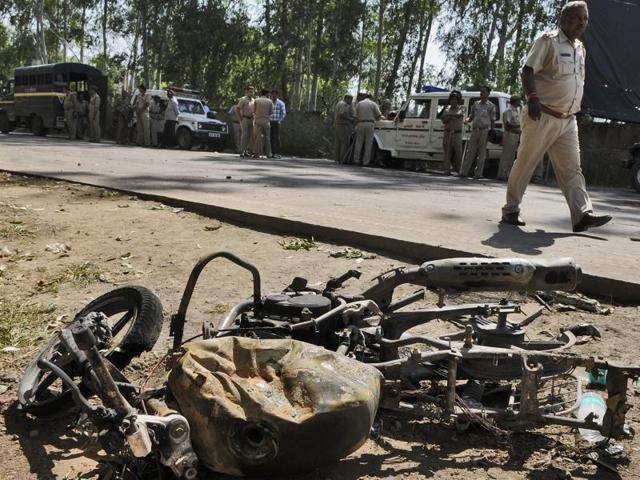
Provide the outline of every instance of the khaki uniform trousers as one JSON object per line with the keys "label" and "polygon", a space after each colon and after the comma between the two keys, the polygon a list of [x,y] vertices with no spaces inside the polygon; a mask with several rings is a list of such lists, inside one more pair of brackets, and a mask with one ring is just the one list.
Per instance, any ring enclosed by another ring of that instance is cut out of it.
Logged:
{"label": "khaki uniform trousers", "polygon": [[486,156],[488,135],[489,129],[485,128],[486,129],[473,129],[467,146],[467,150],[460,174],[463,176],[469,176],[474,162],[477,155],[477,160],[474,175],[480,177],[483,173]]}
{"label": "khaki uniform trousers", "polygon": [[351,124],[335,124],[335,161],[340,164],[348,163],[348,159],[346,158],[349,148],[353,129]]}
{"label": "khaki uniform trousers", "polygon": [[100,115],[99,111],[97,112],[90,112],[88,120],[89,122],[89,137],[91,141],[100,142],[101,137],[100,122]]}
{"label": "khaki uniform trousers", "polygon": [[[372,159],[371,156],[374,139],[374,122],[359,122],[356,126],[356,142],[354,152],[354,164],[370,165]],[[360,155],[364,145],[364,155],[361,162]]]}
{"label": "khaki uniform trousers", "polygon": [[241,124],[241,153],[248,153],[252,144],[253,140],[253,118],[244,118],[243,116]]}
{"label": "khaki uniform trousers", "polygon": [[570,210],[573,225],[579,222],[585,212],[593,210],[592,203],[586,190],[586,186],[580,163],[580,153],[577,124],[575,116],[564,119],[558,119],[544,113],[538,121],[534,121],[523,111],[521,140],[516,159],[510,174],[507,188],[506,203],[502,209],[503,214],[518,213],[524,193],[534,171],[543,158],[544,154],[548,153],[558,183],[564,195]]}
{"label": "khaki uniform trousers", "polygon": [[254,141],[253,154],[258,156],[262,154],[263,148],[263,141],[265,146],[264,152],[267,157],[272,157],[271,142],[271,127],[269,118],[260,118],[255,120],[254,127]]}
{"label": "khaki uniform trousers", "polygon": [[137,142],[139,146],[149,147],[150,143],[150,118],[148,113],[137,114]]}
{"label": "khaki uniform trousers", "polygon": [[520,137],[519,134],[511,132],[504,132],[503,139],[503,148],[498,168],[497,179],[503,180],[507,180],[511,171],[515,157]]}
{"label": "khaki uniform trousers", "polygon": [[461,165],[462,155],[462,131],[446,130],[445,129],[443,137],[444,161],[444,172],[450,172],[452,168],[458,172]]}
{"label": "khaki uniform trousers", "polygon": [[233,136],[234,143],[237,153],[242,153],[241,146],[241,139],[242,131],[241,127],[240,122],[234,121],[232,122]]}
{"label": "khaki uniform trousers", "polygon": [[72,110],[65,110],[65,120],[70,140],[76,140],[77,124],[77,118],[73,115],[75,115],[75,110],[71,109]]}

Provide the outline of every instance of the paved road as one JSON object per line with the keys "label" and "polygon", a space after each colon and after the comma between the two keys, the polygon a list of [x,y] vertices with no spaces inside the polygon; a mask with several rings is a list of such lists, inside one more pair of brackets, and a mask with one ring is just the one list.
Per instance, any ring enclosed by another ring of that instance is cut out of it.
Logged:
{"label": "paved road", "polygon": [[640,243],[630,239],[640,236],[640,196],[631,190],[590,189],[597,212],[613,214],[614,221],[605,227],[582,234],[572,234],[567,206],[558,188],[531,186],[524,199],[523,214],[528,223],[523,229],[498,224],[505,186],[495,181],[479,181],[408,172],[340,166],[323,159],[284,158],[280,160],[241,159],[234,155],[194,151],[168,151],[119,146],[111,143],[95,144],[72,142],[57,138],[37,138],[27,134],[0,135],[0,169],[59,178],[149,195],[167,201],[189,202],[190,207],[254,226],[301,235],[315,235],[319,238],[376,248],[414,260],[462,254],[490,256],[520,256],[536,258],[572,256],[584,267],[586,291],[627,297],[640,302]]}

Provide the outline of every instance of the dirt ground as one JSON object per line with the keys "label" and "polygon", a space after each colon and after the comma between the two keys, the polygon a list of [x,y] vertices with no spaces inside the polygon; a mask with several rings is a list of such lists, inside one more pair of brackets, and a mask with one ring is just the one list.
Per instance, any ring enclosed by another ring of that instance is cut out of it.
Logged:
{"label": "dirt ground", "polygon": [[[401,260],[378,256],[366,259],[332,258],[328,253],[344,247],[321,243],[309,250],[284,250],[281,237],[223,223],[188,212],[109,191],[62,182],[24,178],[0,173],[0,453],[0,479],[96,478],[96,465],[84,457],[68,427],[75,417],[69,413],[41,419],[25,416],[16,406],[15,393],[22,370],[49,337],[90,300],[120,285],[133,284],[150,287],[162,300],[165,320],[162,336],[154,350],[136,361],[131,370],[138,378],[168,350],[168,318],[176,310],[190,270],[200,255],[226,249],[254,263],[261,271],[264,293],[281,291],[297,275],[308,278],[311,285],[321,286],[327,279],[353,268],[363,271],[362,279],[349,285],[357,291],[379,273],[404,264]],[[585,460],[585,446],[576,443],[576,434],[565,427],[550,427],[512,435],[506,443],[477,426],[460,433],[434,421],[414,420],[382,412],[375,427],[381,433],[348,458],[299,478],[306,480],[408,478],[540,479],[589,478],[640,478],[640,445],[635,440],[623,440],[625,458],[610,461],[619,468],[619,477]],[[584,312],[546,313],[528,328],[529,337],[554,336],[562,325],[591,322],[603,331],[603,340],[592,340],[574,348],[579,353],[594,354],[631,363],[636,362],[640,331],[635,323],[640,312],[636,306],[615,307],[613,314],[604,316]],[[202,320],[218,320],[230,306],[250,296],[251,283],[247,273],[220,261],[204,271],[188,314],[190,323],[184,338],[199,332]],[[640,398],[637,393],[629,394],[633,408],[627,416],[631,428],[640,423]],[[427,332],[445,332],[450,326],[440,321],[429,324]],[[67,253],[53,253],[46,248],[60,242],[68,247]],[[484,298],[499,299],[495,294]]]}

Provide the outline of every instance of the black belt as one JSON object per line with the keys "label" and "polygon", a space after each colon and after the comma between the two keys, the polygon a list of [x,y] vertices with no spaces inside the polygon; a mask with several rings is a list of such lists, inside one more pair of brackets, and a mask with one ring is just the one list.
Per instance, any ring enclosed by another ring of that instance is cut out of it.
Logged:
{"label": "black belt", "polygon": [[479,131],[486,130],[487,130],[491,127],[484,127],[480,128],[478,127],[474,127],[476,128],[472,128],[472,130],[481,130]]}
{"label": "black belt", "polygon": [[445,133],[462,133],[462,130],[444,130]]}
{"label": "black belt", "polygon": [[244,116],[243,114],[243,118],[248,119],[253,119],[253,116]]}
{"label": "black belt", "polygon": [[359,120],[358,123],[375,123],[375,121],[371,120]]}

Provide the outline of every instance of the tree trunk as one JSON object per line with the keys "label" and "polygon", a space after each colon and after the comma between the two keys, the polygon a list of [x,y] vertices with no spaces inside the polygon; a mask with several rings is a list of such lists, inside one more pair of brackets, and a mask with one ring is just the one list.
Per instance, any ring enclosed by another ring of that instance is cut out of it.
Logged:
{"label": "tree trunk", "polygon": [[317,100],[319,76],[319,68],[321,48],[321,44],[324,27],[323,17],[325,4],[326,3],[322,2],[319,5],[319,9],[316,16],[317,20],[314,56],[314,68],[312,85],[311,90],[311,98],[310,111],[317,111]]}
{"label": "tree trunk", "polygon": [[425,4],[426,0],[420,0],[419,29],[419,36],[416,49],[412,59],[411,67],[406,86],[406,93],[405,98],[407,98],[411,95],[411,91],[413,84],[413,79],[415,75],[416,65],[417,67],[417,61],[420,55],[421,48],[425,31],[425,22],[426,8]]}
{"label": "tree trunk", "polygon": [[84,4],[82,8],[81,21],[81,26],[80,49],[80,63],[84,63],[84,58],[85,36],[86,14],[86,7]]}
{"label": "tree trunk", "polygon": [[364,50],[366,27],[367,5],[367,0],[364,0],[363,7],[364,8],[363,13],[361,35],[360,50],[358,66],[358,76],[357,93],[361,92],[362,78],[362,67],[364,56]]}
{"label": "tree trunk", "polygon": [[106,41],[107,33],[107,27],[108,5],[108,0],[104,0],[103,4],[102,27],[102,33],[103,55],[103,59],[104,73],[107,74],[108,67],[107,46],[107,39]]}
{"label": "tree trunk", "polygon": [[307,26],[307,40],[306,63],[306,79],[305,86],[306,108],[307,112],[310,108],[311,104],[311,80],[312,58],[313,34],[312,36],[313,20],[313,0],[308,0],[308,9],[307,13],[308,17]]}
{"label": "tree trunk", "polygon": [[142,9],[141,16],[142,47],[143,74],[143,78],[144,84],[148,87],[150,81],[149,70],[149,63],[148,40],[147,17],[147,7],[146,2],[142,2],[141,9]]}
{"label": "tree trunk", "polygon": [[429,43],[430,35],[432,28],[434,16],[435,0],[430,0],[429,5],[429,12],[428,16],[426,29],[426,33],[424,37],[424,43],[421,48],[420,67],[418,73],[418,79],[416,87],[416,91],[422,91],[422,84],[424,76],[424,68],[426,57],[427,50]]}
{"label": "tree trunk", "polygon": [[382,58],[382,48],[383,26],[385,3],[386,0],[379,0],[378,28],[377,42],[376,53],[376,70],[375,81],[374,96],[377,101],[379,101],[380,87],[381,78]]}
{"label": "tree trunk", "polygon": [[397,78],[401,60],[403,55],[409,29],[413,5],[413,2],[407,1],[404,6],[404,13],[402,25],[400,29],[398,42],[395,53],[392,68],[388,78],[386,87],[384,93],[384,97],[388,99],[392,98],[395,89],[395,85]]}

